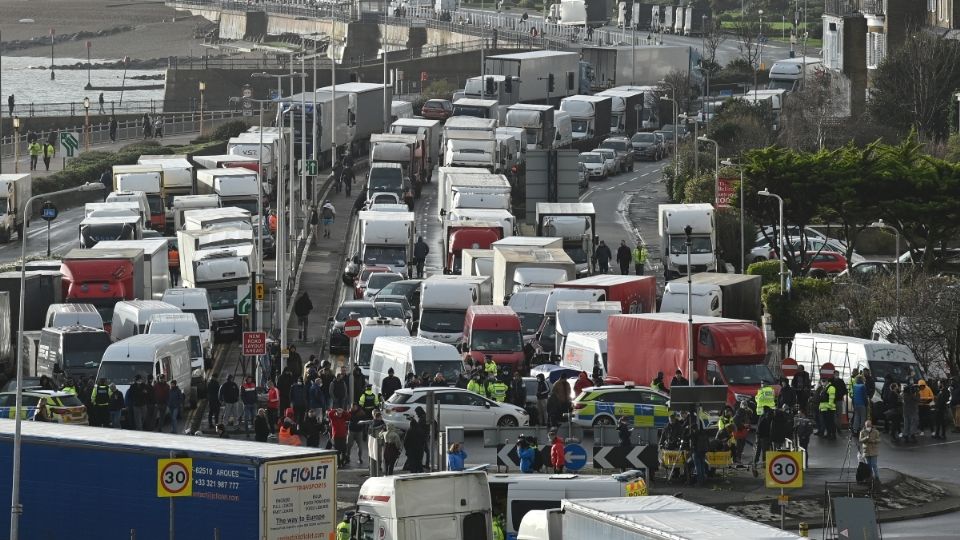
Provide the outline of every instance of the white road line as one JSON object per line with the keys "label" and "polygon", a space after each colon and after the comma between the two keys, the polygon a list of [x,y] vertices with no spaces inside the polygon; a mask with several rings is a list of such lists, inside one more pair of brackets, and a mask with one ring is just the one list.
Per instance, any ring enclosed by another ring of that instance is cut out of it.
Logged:
{"label": "white road line", "polygon": [[640,175],[641,177],[645,177],[649,175],[650,173],[651,172],[646,172]]}

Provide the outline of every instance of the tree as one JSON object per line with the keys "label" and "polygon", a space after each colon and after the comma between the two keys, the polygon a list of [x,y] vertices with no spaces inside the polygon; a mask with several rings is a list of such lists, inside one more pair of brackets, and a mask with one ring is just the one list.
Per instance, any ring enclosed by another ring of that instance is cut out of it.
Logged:
{"label": "tree", "polygon": [[742,59],[754,69],[754,80],[756,86],[756,71],[759,70],[759,61],[762,45],[760,42],[760,27],[759,20],[739,20],[734,25],[734,34],[736,39],[741,60]]}
{"label": "tree", "polygon": [[960,86],[960,42],[920,32],[916,32],[905,41],[902,46],[889,52],[876,71],[868,107],[874,117],[884,124],[896,129],[904,136],[914,127],[924,139],[942,140],[948,135],[950,119],[944,112],[950,110],[953,94]]}
{"label": "tree", "polygon": [[772,129],[774,122],[773,113],[769,106],[762,103],[755,105],[740,99],[730,99],[722,104],[708,126],[706,135],[720,145],[721,153],[726,155],[739,154],[750,149],[766,147],[774,143],[775,135]]}
{"label": "tree", "polygon": [[[679,113],[689,110],[689,106],[692,95],[690,81],[689,72],[685,70],[672,70],[664,79],[659,89],[660,95],[669,96],[676,99],[677,111]],[[677,124],[677,119],[673,118],[671,122],[663,122],[666,124]]]}
{"label": "tree", "polygon": [[715,18],[709,20],[704,30],[703,42],[704,48],[704,53],[701,65],[712,77],[720,71],[721,67],[717,60],[717,51],[726,40],[728,36],[722,31],[721,22]]}
{"label": "tree", "polygon": [[837,143],[848,132],[838,126],[848,108],[843,106],[843,95],[837,77],[827,69],[817,68],[802,89],[795,92],[783,102],[779,130],[778,142],[793,148],[807,150],[819,150]]}

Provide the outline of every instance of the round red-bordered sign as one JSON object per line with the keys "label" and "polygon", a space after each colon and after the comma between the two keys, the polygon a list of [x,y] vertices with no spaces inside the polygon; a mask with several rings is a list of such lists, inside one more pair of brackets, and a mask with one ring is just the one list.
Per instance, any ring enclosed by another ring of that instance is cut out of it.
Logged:
{"label": "round red-bordered sign", "polygon": [[781,365],[781,371],[783,376],[788,377],[793,377],[797,373],[798,369],[798,365],[796,360],[789,357],[784,359]]}
{"label": "round red-bordered sign", "polygon": [[362,325],[359,320],[352,320],[354,319],[345,321],[343,332],[347,337],[352,339],[358,337],[360,334],[362,329]]}
{"label": "round red-bordered sign", "polygon": [[776,456],[770,460],[767,469],[767,476],[774,485],[787,487],[797,482],[800,476],[802,469],[801,465],[793,456],[786,454],[782,454]]}
{"label": "round red-bordered sign", "polygon": [[190,484],[190,473],[182,463],[176,462],[170,462],[165,465],[161,471],[160,476],[160,480],[162,488],[171,494],[176,494],[185,490]]}

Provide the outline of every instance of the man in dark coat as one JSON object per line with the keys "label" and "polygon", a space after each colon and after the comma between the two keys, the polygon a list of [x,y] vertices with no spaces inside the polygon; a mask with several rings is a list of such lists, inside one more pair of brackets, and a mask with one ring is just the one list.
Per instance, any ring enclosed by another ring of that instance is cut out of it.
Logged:
{"label": "man in dark coat", "polygon": [[612,253],[609,247],[601,239],[594,253],[594,257],[598,268],[599,273],[605,274],[609,272],[609,264],[612,257]]}
{"label": "man in dark coat", "polygon": [[632,260],[632,253],[626,242],[622,240],[617,252],[616,258],[622,275],[629,275],[629,267]]}
{"label": "man in dark coat", "polygon": [[382,381],[380,389],[383,401],[387,401],[392,396],[394,392],[402,387],[402,383],[400,379],[395,376],[393,368],[388,368],[388,376]]}

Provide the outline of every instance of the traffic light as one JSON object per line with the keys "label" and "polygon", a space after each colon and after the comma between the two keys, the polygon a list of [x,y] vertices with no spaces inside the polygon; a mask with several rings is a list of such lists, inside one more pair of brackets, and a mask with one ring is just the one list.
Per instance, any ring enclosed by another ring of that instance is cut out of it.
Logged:
{"label": "traffic light", "polygon": [[548,93],[550,93],[554,92],[555,88],[555,79],[554,74],[550,73],[552,74],[548,74]]}
{"label": "traffic light", "polygon": [[485,91],[486,95],[491,96],[495,96],[496,92],[495,81],[493,77],[485,77]]}

